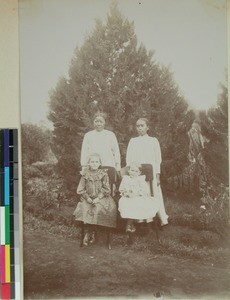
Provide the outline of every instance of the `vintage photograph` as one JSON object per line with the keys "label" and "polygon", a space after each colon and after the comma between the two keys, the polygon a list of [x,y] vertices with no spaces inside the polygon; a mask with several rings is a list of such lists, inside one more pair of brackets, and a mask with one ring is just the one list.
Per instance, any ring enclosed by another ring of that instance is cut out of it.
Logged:
{"label": "vintage photograph", "polygon": [[222,0],[19,0],[20,76],[21,130],[22,155],[24,299],[126,298],[163,299],[230,299],[230,263],[228,137],[227,34],[227,1]]}

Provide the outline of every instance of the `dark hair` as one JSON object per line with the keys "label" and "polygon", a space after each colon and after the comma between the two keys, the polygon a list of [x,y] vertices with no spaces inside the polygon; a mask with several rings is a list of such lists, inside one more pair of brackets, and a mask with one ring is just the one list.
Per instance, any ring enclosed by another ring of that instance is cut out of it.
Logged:
{"label": "dark hair", "polygon": [[141,118],[140,118],[136,121],[139,121],[140,120],[145,122],[148,127],[149,127],[149,120],[147,118],[143,117]]}
{"label": "dark hair", "polygon": [[94,121],[97,117],[102,117],[106,122],[107,116],[107,114],[103,112],[99,112],[95,113],[95,114],[93,118]]}
{"label": "dark hair", "polygon": [[97,153],[93,153],[89,155],[87,160],[87,164],[89,164],[92,157],[97,157],[99,160],[101,165],[102,163],[101,158],[99,154]]}

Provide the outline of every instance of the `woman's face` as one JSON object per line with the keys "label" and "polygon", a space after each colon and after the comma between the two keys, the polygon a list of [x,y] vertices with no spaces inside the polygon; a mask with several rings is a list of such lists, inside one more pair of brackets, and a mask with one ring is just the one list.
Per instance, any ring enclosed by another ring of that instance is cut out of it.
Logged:
{"label": "woman's face", "polygon": [[94,120],[94,128],[98,131],[102,131],[104,129],[105,125],[105,121],[103,117],[99,116],[97,116]]}
{"label": "woman's face", "polygon": [[143,120],[138,120],[136,124],[136,128],[139,135],[142,136],[146,134],[147,134],[148,129],[149,129],[145,121]]}

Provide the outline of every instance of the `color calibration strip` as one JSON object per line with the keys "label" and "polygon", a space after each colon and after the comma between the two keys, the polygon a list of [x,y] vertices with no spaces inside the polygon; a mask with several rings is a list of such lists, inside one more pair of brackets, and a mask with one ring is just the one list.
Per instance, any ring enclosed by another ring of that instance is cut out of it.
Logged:
{"label": "color calibration strip", "polygon": [[2,300],[15,299],[20,300],[20,260],[19,237],[19,212],[18,189],[18,129],[0,129],[0,222],[1,226],[0,233],[0,239],[1,243],[0,248],[0,297]]}

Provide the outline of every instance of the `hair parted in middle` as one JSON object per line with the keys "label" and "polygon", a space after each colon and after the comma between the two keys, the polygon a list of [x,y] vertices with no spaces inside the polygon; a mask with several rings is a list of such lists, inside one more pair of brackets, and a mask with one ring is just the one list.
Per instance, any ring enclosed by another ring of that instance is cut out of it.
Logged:
{"label": "hair parted in middle", "polygon": [[138,118],[137,123],[140,119],[140,121],[144,121],[149,128],[149,120],[147,118],[143,117],[140,118]]}
{"label": "hair parted in middle", "polygon": [[93,158],[91,157],[97,157],[99,160],[100,164],[102,164],[102,161],[100,155],[97,153],[93,153],[88,156],[87,164],[89,164],[91,159]]}
{"label": "hair parted in middle", "polygon": [[98,111],[98,112],[94,114],[93,120],[94,120],[98,117],[102,117],[106,122],[107,116],[108,115],[104,112],[102,112]]}

